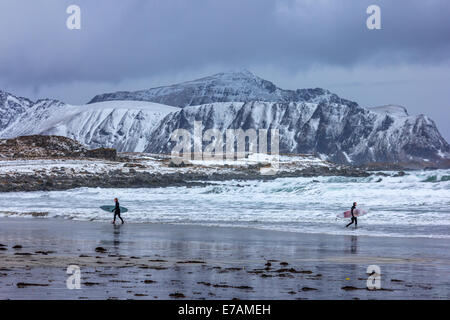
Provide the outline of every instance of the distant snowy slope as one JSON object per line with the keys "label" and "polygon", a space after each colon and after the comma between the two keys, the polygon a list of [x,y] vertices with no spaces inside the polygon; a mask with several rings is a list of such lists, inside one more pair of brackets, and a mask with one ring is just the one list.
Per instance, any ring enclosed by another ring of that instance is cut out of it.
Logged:
{"label": "distant snowy slope", "polygon": [[4,138],[35,134],[54,135],[65,136],[76,140],[92,148],[103,147],[112,147],[120,151],[143,151],[148,141],[148,135],[161,119],[170,112],[179,110],[179,108],[148,102],[128,101],[112,101],[80,106],[68,105],[57,102],[51,102],[36,104],[20,115],[12,125],[0,132],[0,136]]}

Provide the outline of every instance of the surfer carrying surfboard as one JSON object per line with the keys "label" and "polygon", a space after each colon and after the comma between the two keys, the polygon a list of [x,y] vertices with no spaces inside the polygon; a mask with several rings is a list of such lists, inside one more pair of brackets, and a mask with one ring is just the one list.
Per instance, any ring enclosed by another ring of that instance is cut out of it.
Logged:
{"label": "surfer carrying surfboard", "polygon": [[348,227],[352,224],[355,223],[355,229],[357,226],[357,218],[354,214],[354,210],[356,209],[357,204],[355,201],[352,206],[350,212],[351,210],[351,222],[345,226]]}
{"label": "surfer carrying surfboard", "polygon": [[115,203],[115,208],[111,211],[114,212],[114,217],[113,224],[115,224],[116,218],[116,216],[118,216],[122,222],[122,224],[124,224],[124,220],[122,218],[120,214],[121,210],[120,212],[120,207],[119,203],[118,198],[116,198],[114,199]]}

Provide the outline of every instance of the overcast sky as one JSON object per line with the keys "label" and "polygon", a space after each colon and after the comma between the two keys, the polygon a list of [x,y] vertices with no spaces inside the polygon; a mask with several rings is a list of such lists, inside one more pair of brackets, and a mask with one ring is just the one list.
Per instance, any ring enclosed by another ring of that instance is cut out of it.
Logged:
{"label": "overcast sky", "polygon": [[[443,136],[450,142],[450,0],[203,0],[131,0],[121,1],[99,0],[0,0],[0,89],[33,99],[42,98],[56,98],[69,103],[78,104],[87,102],[96,94],[121,90],[135,90],[170,84],[237,68],[245,68],[285,89],[312,87],[323,87],[365,106],[396,104],[406,106],[411,114],[427,114],[435,120]],[[371,3],[381,6],[382,30],[367,30],[366,25],[366,9]],[[66,9],[71,3],[81,7],[81,30],[68,30],[66,26]]]}

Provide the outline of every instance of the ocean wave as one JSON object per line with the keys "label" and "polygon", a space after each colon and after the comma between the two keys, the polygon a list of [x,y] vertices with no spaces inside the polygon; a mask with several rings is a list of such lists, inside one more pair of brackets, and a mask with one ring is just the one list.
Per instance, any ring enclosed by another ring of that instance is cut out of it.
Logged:
{"label": "ocean wave", "polygon": [[[110,222],[113,215],[99,209],[99,205],[112,204],[115,197],[119,198],[121,205],[128,208],[129,212],[123,215],[128,223],[187,223],[203,225],[214,224],[241,227],[261,228],[283,231],[337,234],[354,234],[355,231],[343,228],[347,220],[335,219],[338,213],[348,210],[354,201],[358,202],[360,208],[370,209],[368,214],[359,219],[362,230],[355,233],[364,235],[405,236],[444,237],[450,234],[450,170],[437,170],[435,171],[410,171],[399,177],[396,172],[384,172],[385,176],[373,175],[369,177],[356,178],[342,177],[281,178],[267,181],[216,181],[213,185],[189,188],[185,187],[121,189],[82,188],[62,191],[52,191],[0,193],[0,216],[6,217],[43,218],[58,218],[74,220]],[[434,184],[432,180],[440,181]],[[46,213],[41,215],[32,213]]]}

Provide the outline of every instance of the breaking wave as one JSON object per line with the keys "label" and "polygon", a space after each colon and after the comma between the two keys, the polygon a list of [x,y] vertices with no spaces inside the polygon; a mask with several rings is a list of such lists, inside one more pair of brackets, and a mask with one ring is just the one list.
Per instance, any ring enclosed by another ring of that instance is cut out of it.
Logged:
{"label": "breaking wave", "polygon": [[[410,171],[403,175],[396,172],[375,173],[367,178],[341,177],[281,178],[270,181],[231,181],[219,182],[203,187],[175,187],[148,189],[116,189],[82,188],[64,191],[38,192],[17,192],[0,194],[0,216],[8,217],[39,218],[58,218],[106,222],[113,218],[110,213],[99,210],[100,205],[111,204],[114,197],[118,197],[122,205],[130,210],[122,216],[130,223],[167,223],[190,224],[231,227],[242,227],[294,232],[402,237],[427,237],[450,238],[450,170],[435,170],[433,171]],[[349,209],[354,201],[358,202],[359,207],[370,211],[359,219],[359,228],[355,230],[345,228],[346,219],[337,218],[337,214]]]}

